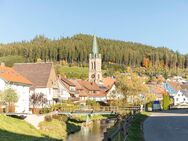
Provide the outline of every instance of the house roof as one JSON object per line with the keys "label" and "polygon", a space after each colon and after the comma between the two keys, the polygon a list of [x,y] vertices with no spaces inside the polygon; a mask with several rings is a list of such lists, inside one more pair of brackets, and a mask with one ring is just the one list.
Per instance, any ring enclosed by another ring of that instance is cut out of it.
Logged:
{"label": "house roof", "polygon": [[61,80],[69,86],[77,86],[74,84],[66,78],[61,78]]}
{"label": "house roof", "polygon": [[[73,79],[61,78],[61,80],[67,89],[70,86],[74,86],[76,87],[76,91],[77,91],[80,97],[102,97],[106,96],[106,90],[107,90],[109,89],[105,86],[102,87],[106,88],[104,90],[99,86],[95,83],[93,81],[92,83],[86,80],[77,79]],[[105,84],[108,86],[112,85],[115,82],[111,79],[113,78],[108,78],[107,80],[106,78]],[[94,91],[95,92],[90,92],[90,91]]]}
{"label": "house roof", "polygon": [[51,63],[16,63],[15,65],[14,63],[13,69],[14,69],[29,80],[33,83],[33,87],[47,87],[48,82],[51,70],[51,69],[53,66],[53,64]]}
{"label": "house roof", "polygon": [[180,85],[181,89],[187,89],[188,91],[188,84],[182,84],[184,85]]}
{"label": "house roof", "polygon": [[92,82],[92,83],[88,81],[82,80],[78,80],[78,83],[85,88],[90,91],[100,91],[100,89],[98,85],[96,83]]}
{"label": "house roof", "polygon": [[176,82],[170,81],[166,82],[176,91],[182,90],[181,89],[180,84]]}
{"label": "house roof", "polygon": [[166,94],[166,90],[164,89],[162,85],[158,84],[160,85],[154,84],[148,84],[149,88],[151,93],[156,94]]}
{"label": "house roof", "polygon": [[106,93],[101,91],[98,93],[96,93],[88,94],[89,97],[102,97],[106,96]]}
{"label": "house roof", "polygon": [[76,86],[76,90],[83,90],[84,89],[82,85],[78,83],[79,82],[77,81],[81,79],[69,79],[69,81],[70,81]]}
{"label": "house roof", "polygon": [[107,78],[103,78],[103,85],[106,87],[110,87],[114,84],[116,80],[115,79],[110,77],[105,77]]}
{"label": "house roof", "polygon": [[17,83],[25,84],[29,85],[33,85],[31,84],[33,83],[20,74],[13,69],[5,66],[0,66],[0,78],[4,79],[6,81]]}

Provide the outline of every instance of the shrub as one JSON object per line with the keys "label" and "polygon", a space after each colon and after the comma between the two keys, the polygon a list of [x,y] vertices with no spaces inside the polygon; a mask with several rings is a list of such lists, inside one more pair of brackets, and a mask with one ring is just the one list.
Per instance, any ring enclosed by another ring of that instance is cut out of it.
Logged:
{"label": "shrub", "polygon": [[39,113],[41,114],[45,114],[50,112],[52,111],[48,108],[42,108]]}
{"label": "shrub", "polygon": [[60,121],[67,122],[68,118],[66,115],[52,115],[52,118],[55,119],[59,120]]}
{"label": "shrub", "polygon": [[14,63],[24,63],[25,61],[25,59],[21,56],[15,56],[17,55],[13,56],[9,55],[10,56],[6,56],[0,57],[0,62],[4,62],[6,66],[11,67],[12,67]]}
{"label": "shrub", "polygon": [[168,110],[170,105],[170,96],[168,94],[164,94],[163,97],[163,108],[164,110]]}
{"label": "shrub", "polygon": [[152,102],[150,102],[146,104],[147,108],[150,107],[152,107]]}
{"label": "shrub", "polygon": [[45,117],[45,121],[50,122],[52,121],[52,116],[50,115],[46,115]]}

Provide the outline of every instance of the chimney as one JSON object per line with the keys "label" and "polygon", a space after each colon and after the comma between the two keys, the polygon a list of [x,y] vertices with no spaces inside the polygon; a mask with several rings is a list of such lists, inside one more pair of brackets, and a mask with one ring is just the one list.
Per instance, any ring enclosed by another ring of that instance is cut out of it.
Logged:
{"label": "chimney", "polygon": [[5,67],[5,63],[3,62],[1,62],[1,67]]}

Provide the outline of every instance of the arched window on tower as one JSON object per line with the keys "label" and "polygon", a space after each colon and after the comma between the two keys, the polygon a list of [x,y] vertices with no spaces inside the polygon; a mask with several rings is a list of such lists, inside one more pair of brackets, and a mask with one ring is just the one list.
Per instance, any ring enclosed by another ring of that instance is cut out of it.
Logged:
{"label": "arched window on tower", "polygon": [[94,62],[94,69],[96,69],[96,62]]}
{"label": "arched window on tower", "polygon": [[98,74],[98,79],[100,79],[100,74]]}
{"label": "arched window on tower", "polygon": [[92,70],[93,68],[93,62],[91,62]]}

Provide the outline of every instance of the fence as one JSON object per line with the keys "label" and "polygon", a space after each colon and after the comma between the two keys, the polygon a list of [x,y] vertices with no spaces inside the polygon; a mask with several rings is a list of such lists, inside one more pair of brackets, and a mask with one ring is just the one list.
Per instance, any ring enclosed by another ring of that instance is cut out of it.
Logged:
{"label": "fence", "polygon": [[128,129],[131,122],[133,118],[134,118],[136,114],[140,112],[140,108],[139,107],[135,107],[133,108],[129,109],[131,113],[128,117],[116,121],[115,125],[111,128],[108,128],[106,132],[104,133],[104,137],[103,141],[126,141],[126,140],[128,136]]}

